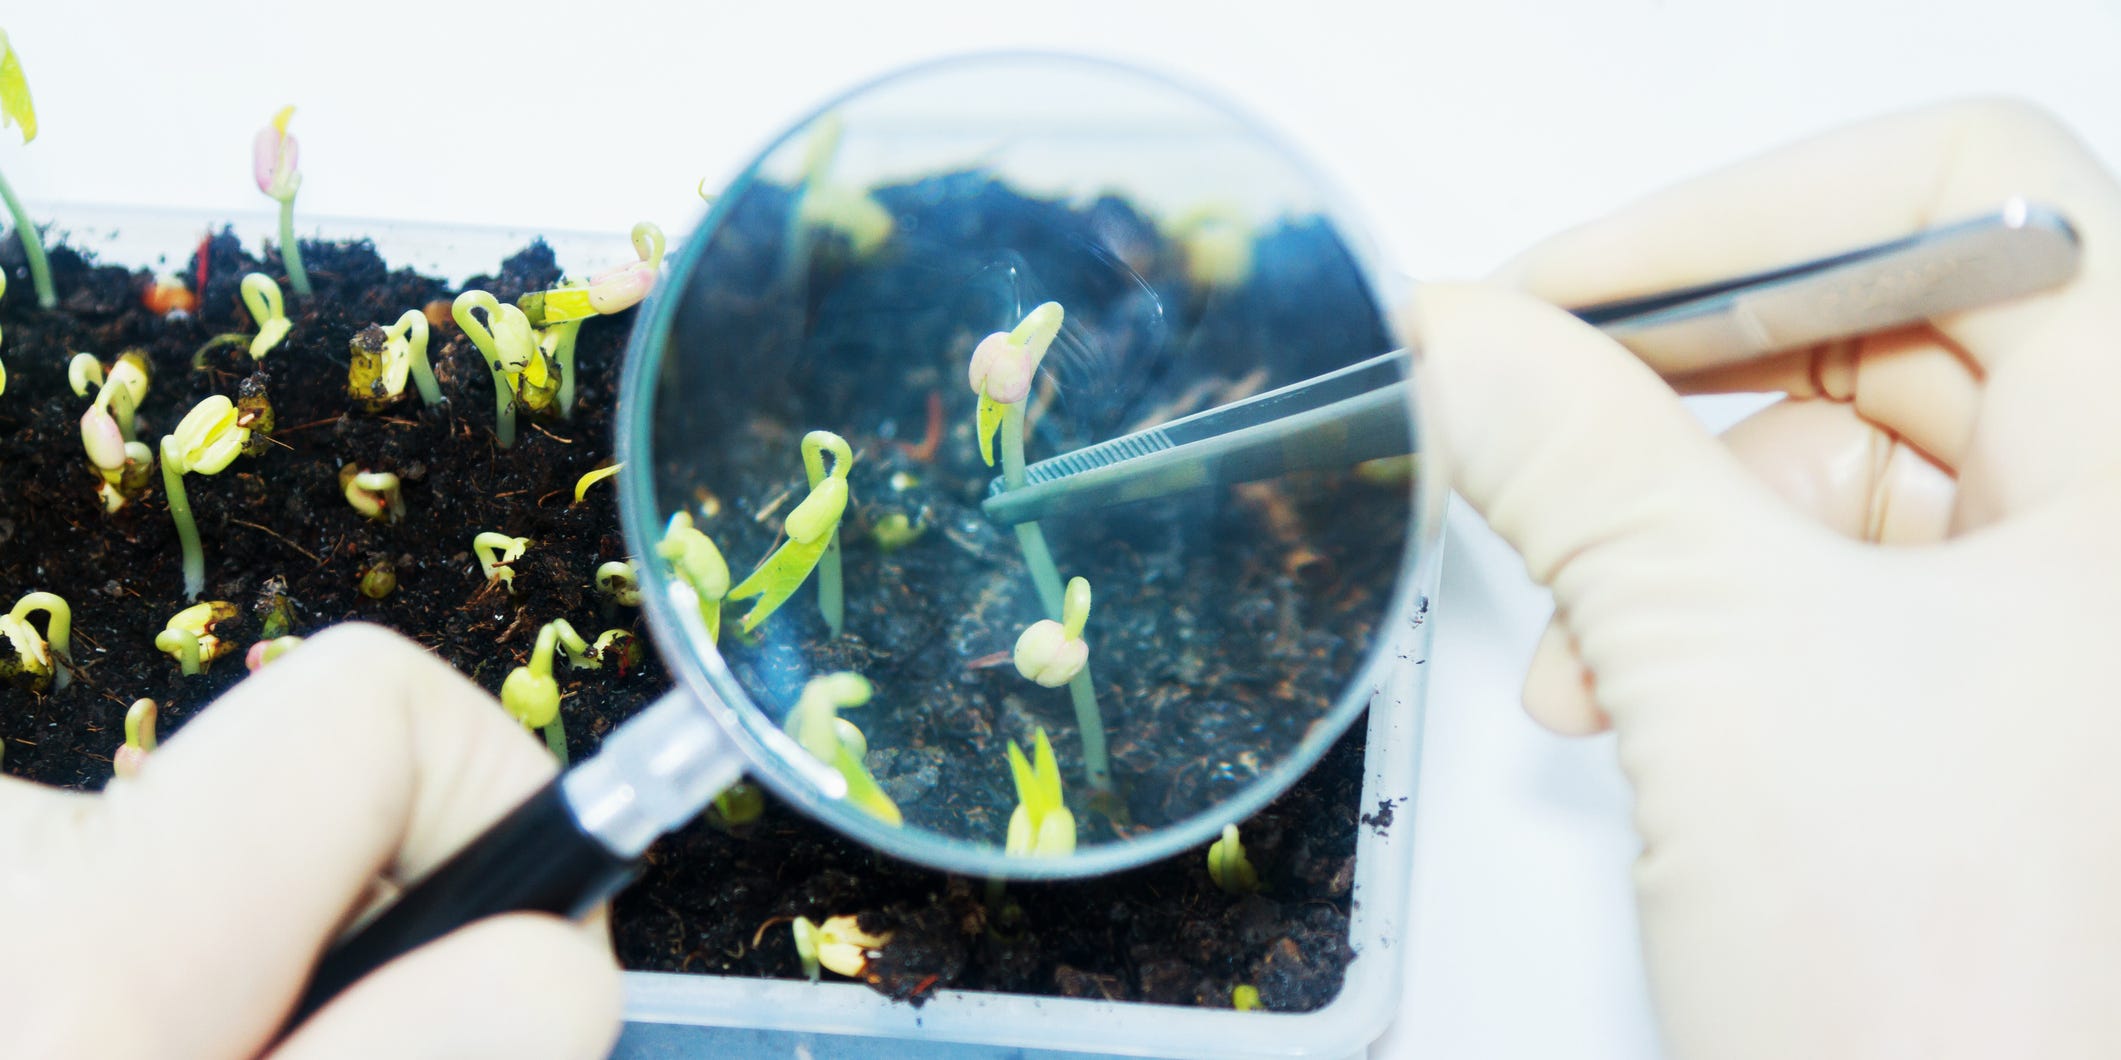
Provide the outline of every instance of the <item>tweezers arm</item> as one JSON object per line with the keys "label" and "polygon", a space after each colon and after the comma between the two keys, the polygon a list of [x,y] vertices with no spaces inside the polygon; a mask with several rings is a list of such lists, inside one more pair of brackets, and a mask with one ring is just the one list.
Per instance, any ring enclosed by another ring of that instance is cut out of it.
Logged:
{"label": "tweezers arm", "polygon": [[1060,511],[1088,509],[1155,497],[1213,485],[1253,481],[1305,470],[1337,470],[1367,459],[1406,454],[1412,450],[1408,385],[1402,381],[1301,412],[1239,428],[1188,443],[1173,445],[1156,429],[1132,437],[1139,455],[990,495],[982,507],[988,517],[1006,525],[1020,523]]}
{"label": "tweezers arm", "polygon": [[2014,198],[1997,212],[1796,266],[1652,296],[1576,309],[1575,313],[1673,375],[1743,362],[1767,354],[1887,330],[2052,288],[2073,276],[2079,259],[2079,239],[2067,220],[2051,209]]}
{"label": "tweezers arm", "polygon": [[[1994,213],[1821,259],[1714,283],[1572,310],[1672,376],[1745,361],[1762,355],[1902,326],[2052,288],[2074,276],[2080,255],[2079,238],[2064,217],[2050,209],[2015,198]],[[998,479],[983,506],[989,517],[1005,524],[1303,470],[1334,468],[1413,451],[1404,351],[1395,351],[1338,371],[1031,465],[1026,486],[1004,492]]]}

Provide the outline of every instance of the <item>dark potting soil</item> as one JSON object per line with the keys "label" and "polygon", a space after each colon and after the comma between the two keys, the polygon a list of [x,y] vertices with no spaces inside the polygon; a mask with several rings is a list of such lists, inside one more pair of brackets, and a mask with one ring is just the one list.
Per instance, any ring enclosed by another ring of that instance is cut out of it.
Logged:
{"label": "dark potting soil", "polygon": [[[148,274],[94,265],[62,245],[50,252],[62,306],[36,309],[16,242],[0,243],[12,290],[0,309],[8,387],[0,402],[0,592],[56,591],[74,606],[74,684],[57,693],[0,687],[6,773],[84,790],[106,783],[127,703],[143,695],[160,701],[165,737],[243,676],[240,653],[279,611],[303,634],[343,620],[375,621],[406,633],[491,690],[524,658],[540,624],[564,616],[585,633],[636,623],[589,588],[595,566],[627,555],[608,482],[571,504],[577,477],[609,462],[618,364],[633,313],[588,323],[578,345],[580,398],[572,421],[524,419],[512,450],[493,443],[491,376],[447,316],[444,283],[387,266],[368,244],[304,244],[316,297],[289,301],[290,339],[256,366],[241,345],[221,347],[195,372],[192,353],[213,334],[255,331],[235,293],[244,272],[281,274],[276,255],[260,262],[226,233],[212,237],[181,272],[202,294],[198,313],[165,318],[142,307]],[[880,857],[770,800],[758,821],[732,828],[699,822],[652,850],[643,879],[615,903],[615,941],[630,969],[800,976],[784,918],[854,913],[897,934],[870,971],[876,988],[909,999],[948,987],[1219,1005],[1246,982],[1275,1010],[1315,1009],[1337,993],[1343,971],[1362,770],[1360,722],[1303,781],[1243,827],[1263,893],[1228,896],[1210,884],[1199,852],[1100,880],[1010,887],[1001,907],[989,904],[983,885]],[[1037,607],[1011,541],[976,512],[988,471],[978,465],[963,377],[933,365],[885,379],[838,381],[864,410],[834,420],[858,454],[845,540],[850,634],[829,641],[807,586],[772,621],[800,631],[804,669],[852,669],[916,687],[951,728],[859,716],[871,738],[870,766],[907,813],[989,814],[996,842],[1012,798],[1000,746],[1051,730],[1073,793],[1081,762],[1065,697],[1038,696],[1009,669],[964,664],[1007,647]],[[1242,782],[1244,760],[1283,750],[1288,733],[1230,731],[1158,708],[1158,681],[1296,703],[1300,731],[1355,669],[1397,571],[1406,515],[1405,484],[1315,476],[1240,487],[1213,517],[1248,547],[1233,555],[1186,555],[1135,523],[1068,538],[1060,553],[1131,571],[1136,604],[1162,621],[1098,630],[1096,661],[1119,773],[1181,779],[1124,789],[1142,817],[1161,801],[1220,797],[1213,784]],[[191,679],[152,646],[155,633],[183,605],[176,538],[159,486],[117,514],[103,512],[78,441],[81,400],[65,384],[67,358],[84,349],[106,360],[137,347],[155,366],[138,433],[151,444],[199,400],[262,372],[278,423],[266,452],[186,483],[207,553],[207,598],[236,602],[240,618],[218,630],[239,652]],[[1342,297],[1353,269],[1317,277],[1271,264],[1318,261],[1319,231],[1270,229],[1247,295],[1260,325],[1223,336],[1219,385],[1202,387],[1196,366],[1163,378],[1082,431],[1112,432],[1116,417],[1212,405],[1384,349],[1374,318],[1311,361],[1269,360],[1259,346],[1348,330]],[[770,549],[803,484],[795,443],[813,424],[760,395],[743,421],[749,444],[724,469],[703,522],[739,577]],[[441,300],[430,352],[448,404],[427,410],[413,392],[380,414],[355,409],[345,393],[348,342],[358,330]],[[578,758],[670,683],[652,651],[627,670],[558,671],[571,749]],[[1131,224],[1142,255],[1132,268],[1186,312],[1176,253],[1148,224],[1109,199],[1079,211],[991,189],[990,218],[1038,212],[1044,224]],[[396,526],[365,519],[344,501],[337,474],[346,462],[400,473],[407,518]],[[560,276],[548,249],[536,243],[471,284],[509,301]],[[470,539],[488,529],[533,539],[508,591],[481,578]],[[927,530],[912,545],[885,551],[869,531],[894,513]],[[1191,565],[1241,564],[1241,598],[1222,599]],[[397,591],[377,602],[356,592],[363,572],[394,565]],[[906,223],[976,222],[920,215],[920,196],[878,194]],[[1079,442],[1056,425],[1033,437],[1033,460]],[[772,639],[757,651],[724,643],[737,668],[772,666]],[[935,584],[980,586],[972,605],[915,590]],[[1215,644],[1287,645],[1270,665]],[[1098,291],[1068,291],[1071,312],[1098,313]],[[1127,825],[1083,808],[1085,836]]]}

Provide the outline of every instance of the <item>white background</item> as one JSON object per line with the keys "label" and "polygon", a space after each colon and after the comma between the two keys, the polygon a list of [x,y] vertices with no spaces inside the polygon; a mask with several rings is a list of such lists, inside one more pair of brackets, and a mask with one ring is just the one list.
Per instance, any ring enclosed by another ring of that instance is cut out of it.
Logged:
{"label": "white background", "polygon": [[[1859,116],[1974,93],[2009,92],[2058,110],[2111,161],[2121,162],[2121,17],[2112,3],[2063,0],[1858,6],[1845,0],[1781,0],[1741,5],[1689,0],[1363,4],[880,2],[845,4],[406,3],[70,2],[17,5],[3,17],[32,82],[44,130],[32,146],[0,141],[0,166],[32,203],[125,204],[255,215],[268,206],[249,179],[250,136],[283,102],[299,104],[304,215],[623,231],[641,216],[681,223],[696,211],[695,183],[718,183],[785,122],[849,83],[926,56],[1000,45],[1084,50],[1149,62],[1221,89],[1287,132],[1346,186],[1403,268],[1421,277],[1480,273],[1525,243],[1666,183]],[[1401,1018],[1379,1052],[1396,1057],[1643,1057],[1656,1051],[1629,907],[1628,797],[1606,741],[1566,742],[1537,732],[1516,709],[1516,683],[1547,605],[1506,550],[1459,512],[1436,625],[1411,974]]]}

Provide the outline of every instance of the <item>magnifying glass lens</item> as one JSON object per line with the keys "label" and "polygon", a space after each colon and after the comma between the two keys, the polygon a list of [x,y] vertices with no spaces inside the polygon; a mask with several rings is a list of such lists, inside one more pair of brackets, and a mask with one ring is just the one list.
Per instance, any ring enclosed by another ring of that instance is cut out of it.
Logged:
{"label": "magnifying glass lens", "polygon": [[[1189,91],[1137,72],[1078,60],[1006,56],[927,67],[862,89],[791,132],[730,187],[681,254],[646,345],[652,384],[635,419],[648,460],[627,468],[630,531],[664,545],[642,563],[653,613],[683,631],[690,657],[670,659],[739,708],[747,736],[777,753],[764,778],[807,808],[875,844],[929,862],[999,875],[1060,875],[1140,861],[1201,841],[1293,780],[1364,707],[1368,665],[1410,570],[1412,457],[1401,386],[1390,443],[1360,452],[1330,437],[1338,412],[1296,441],[1253,444],[1266,475],[1187,455],[1080,505],[1042,501],[1036,518],[997,517],[991,499],[1043,483],[1054,498],[1084,488],[1113,439],[1152,452],[1148,431],[1377,358],[1394,348],[1362,253],[1318,178],[1252,123]],[[1283,459],[1322,444],[1341,459]],[[1190,430],[1220,436],[1232,423],[1195,421]],[[1260,423],[1289,423],[1288,408],[1266,407]]]}

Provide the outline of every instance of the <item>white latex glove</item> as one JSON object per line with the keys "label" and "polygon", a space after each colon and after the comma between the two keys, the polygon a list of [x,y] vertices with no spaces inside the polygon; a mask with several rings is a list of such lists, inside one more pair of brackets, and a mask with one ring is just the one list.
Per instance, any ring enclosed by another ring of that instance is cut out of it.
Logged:
{"label": "white latex glove", "polygon": [[[285,1018],[318,955],[382,885],[420,877],[551,777],[553,760],[485,693],[408,641],[373,627],[349,625],[328,630],[246,680],[150,756],[139,776],[91,796],[0,777],[0,1055],[8,1058],[251,1057],[259,1054]],[[587,925],[519,913],[481,921],[398,959],[341,994],[269,1055],[278,1058],[603,1057],[617,1031],[618,979],[601,915]]]}
{"label": "white latex glove", "polygon": [[[1616,729],[1644,847],[1635,872],[1652,994],[1675,1057],[2112,1056],[2121,1047],[2121,451],[2121,191],[2081,145],[2047,116],[2013,104],[1972,103],[1905,115],[1846,130],[1687,185],[1534,249],[1504,276],[1544,302],[1492,287],[1428,287],[1403,322],[1423,346],[1423,406],[1450,480],[1553,590],[1557,612],[1527,680],[1526,705],[1541,722],[1566,733]],[[1783,265],[1991,210],[2016,194],[2061,207],[2084,237],[2084,268],[2067,288],[1898,332],[1673,381],[1681,390],[1785,390],[1792,396],[1716,440],[1696,424],[1655,369],[1546,302],[1576,306]]]}

